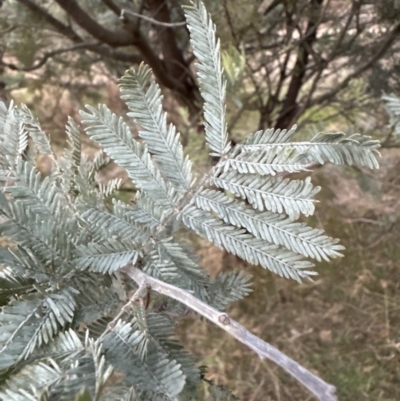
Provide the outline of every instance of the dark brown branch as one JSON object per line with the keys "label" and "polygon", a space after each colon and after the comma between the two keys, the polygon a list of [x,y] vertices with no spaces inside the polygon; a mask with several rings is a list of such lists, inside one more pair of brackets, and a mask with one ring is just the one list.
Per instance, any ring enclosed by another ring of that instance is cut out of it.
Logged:
{"label": "dark brown branch", "polygon": [[119,17],[121,16],[121,9],[112,1],[114,0],[102,0],[105,5],[111,10]]}
{"label": "dark brown branch", "polygon": [[[88,46],[88,49],[104,56],[120,61],[128,62],[134,64],[141,62],[143,60],[149,64],[159,82],[166,87],[181,93],[186,93],[184,85],[169,72],[164,64],[152,50],[146,38],[143,38],[139,31],[132,33],[124,29],[120,29],[115,31],[111,31],[103,27],[94,20],[79,6],[75,0],[55,0],[68,14],[79,25],[95,38],[101,42],[114,47],[133,45],[140,51],[141,56],[118,52],[105,46],[97,45]],[[34,3],[30,0],[17,0],[54,27],[56,30],[76,43],[83,43],[82,39],[68,26],[65,25],[55,18],[45,10]]]}
{"label": "dark brown branch", "polygon": [[319,96],[310,102],[310,106],[317,104],[325,103],[333,98],[342,90],[347,87],[351,80],[359,76],[364,72],[370,68],[376,62],[383,57],[386,52],[390,47],[398,35],[400,35],[400,23],[397,23],[392,30],[383,41],[377,48],[375,52],[372,52],[373,56],[366,62],[358,68],[357,68],[350,74],[340,83],[331,91],[320,96]]}
{"label": "dark brown branch", "polygon": [[132,265],[129,265],[121,270],[137,283],[140,289],[149,287],[153,290],[176,300],[203,316],[254,351],[262,358],[268,358],[280,366],[301,383],[313,394],[321,401],[338,401],[335,387],[327,383],[268,343],[264,341],[250,332],[243,326],[229,317],[226,313],[222,313],[196,298],[191,294],[184,290],[151,277]]}
{"label": "dark brown branch", "polygon": [[[30,0],[17,0],[38,16],[54,27],[58,32],[68,38],[75,43],[77,43],[77,48],[84,48],[106,57],[116,60],[133,64],[138,64],[143,61],[143,58],[138,55],[120,52],[114,50],[106,46],[103,46],[99,44],[84,44],[83,40],[68,26],[64,24],[50,14],[44,9],[38,6]],[[31,71],[38,68],[46,62],[51,56],[65,52],[61,50],[54,50],[56,51],[46,53],[40,61],[38,61],[34,68],[28,66],[28,69],[11,64],[8,65],[9,68],[18,70]]]}
{"label": "dark brown branch", "polygon": [[6,35],[6,34],[11,32],[16,29],[17,29],[17,26],[13,25],[9,26],[10,27],[3,29],[5,30],[0,31],[0,36]]}
{"label": "dark brown branch", "polygon": [[88,50],[93,52],[115,60],[123,61],[128,62],[135,64],[139,64],[143,59],[139,56],[132,54],[117,52],[112,49],[108,48],[97,43],[88,43],[82,42],[82,43],[66,48],[59,49],[49,52],[45,52],[43,56],[37,61],[32,66],[28,67],[17,66],[17,64],[7,63],[0,61],[1,65],[12,70],[23,71],[29,72],[38,69],[44,65],[49,59],[57,55],[78,50]]}
{"label": "dark brown branch", "polygon": [[89,46],[86,49],[95,53],[111,59],[132,64],[139,64],[143,61],[143,57],[137,54],[133,54],[122,52],[117,51],[107,46],[99,45],[95,45]]}
{"label": "dark brown branch", "polygon": [[[303,80],[305,75],[310,53],[310,49],[315,41],[317,33],[318,21],[315,17],[311,16],[308,22],[304,39],[299,46],[296,63],[293,69],[292,77],[280,115],[276,123],[276,128],[287,128],[292,122],[298,108],[297,99],[300,91],[303,84]],[[324,0],[311,0],[312,13],[319,15],[319,11]]]}
{"label": "dark brown branch", "polygon": [[[182,77],[182,81],[188,74],[188,67],[183,57],[182,52],[179,48],[176,41],[176,37],[173,29],[159,26],[155,26],[161,46],[161,49],[168,71],[177,77]],[[147,4],[148,4],[152,13],[152,18],[163,23],[170,23],[170,12],[166,0],[147,0]]]}
{"label": "dark brown branch", "polygon": [[269,6],[267,6],[267,7],[263,12],[264,15],[266,15],[268,14],[274,9],[281,3],[281,0],[273,0]]}
{"label": "dark brown branch", "polygon": [[[30,10],[38,16],[54,27],[58,32],[68,38],[75,43],[82,44],[83,41],[69,26],[65,25],[50,14],[44,9],[38,6],[30,0],[16,0],[24,5]],[[112,58],[115,60],[137,64],[144,60],[140,56],[132,54],[118,52],[105,46],[101,46],[98,44],[96,45],[88,45],[87,49],[106,57]]]}
{"label": "dark brown branch", "polygon": [[89,16],[86,11],[83,10],[75,0],[54,0],[67,14],[71,16],[76,23],[101,42],[115,47],[135,45],[137,41],[137,36],[124,29],[120,29],[112,31],[102,26]]}
{"label": "dark brown branch", "polygon": [[[328,61],[332,60],[339,54],[339,50],[341,47],[343,42],[346,37],[347,32],[350,26],[352,21],[355,16],[359,16],[360,4],[357,2],[353,2],[350,12],[347,18],[346,22],[341,31],[334,46],[333,45],[333,50],[329,56]],[[357,28],[357,33],[354,37],[346,47],[346,49],[353,44],[354,41],[360,32],[359,28],[358,30]]]}
{"label": "dark brown branch", "polygon": [[[199,111],[199,101],[200,97],[197,85],[193,77],[189,66],[183,56],[182,50],[178,47],[174,29],[157,25],[155,27],[161,47],[164,61],[169,75],[179,82],[178,92],[183,95],[180,100],[186,102],[192,116],[197,116]],[[171,24],[169,7],[166,0],[146,0],[152,14],[152,18],[163,23]]]}
{"label": "dark brown branch", "polygon": [[[122,29],[111,31],[105,28],[99,24],[93,19],[79,6],[75,0],[55,0],[75,21],[79,25],[94,37],[103,43],[116,47],[134,45],[140,52],[144,60],[152,69],[159,82],[168,88],[176,91],[180,93],[187,94],[179,74],[174,74],[174,71],[170,71],[153,51],[150,46],[147,39],[142,36],[139,30],[132,32],[130,30]],[[132,28],[132,24],[127,23],[127,27]],[[168,43],[164,41],[163,45]]]}
{"label": "dark brown branch", "polygon": [[138,33],[139,39],[136,44],[136,46],[139,50],[144,60],[151,68],[159,83],[172,90],[184,93],[185,91],[183,84],[177,79],[169,73],[166,67],[164,62],[158,58],[158,56],[154,53],[146,39],[142,37],[140,33]]}
{"label": "dark brown branch", "polygon": [[228,8],[227,0],[224,0],[223,3],[224,12],[228,27],[234,43],[235,47],[239,50],[240,46],[240,40],[238,40],[237,35],[234,29],[233,28],[233,23],[231,15]]}
{"label": "dark brown branch", "polygon": [[46,11],[46,10],[40,7],[34,3],[30,0],[16,0],[20,3],[26,6],[30,10],[51,25],[60,33],[76,43],[82,42],[82,40],[69,26],[65,25]]}
{"label": "dark brown branch", "polygon": [[51,58],[59,54],[74,51],[81,49],[87,49],[88,47],[96,45],[91,43],[86,43],[82,43],[68,48],[60,49],[44,53],[41,59],[31,66],[29,67],[20,67],[14,64],[10,63],[6,63],[2,61],[1,62],[2,65],[12,70],[25,71],[27,72],[35,70],[41,67]]}
{"label": "dark brown branch", "polygon": [[[284,58],[283,63],[280,63],[280,58],[278,57],[279,66],[280,68],[278,82],[274,93],[272,93],[272,89],[269,90],[269,97],[267,102],[261,115],[259,125],[259,129],[262,129],[270,125],[271,119],[271,113],[276,107],[279,103],[280,94],[284,83],[287,77],[287,69],[288,63],[290,59],[291,54],[291,50],[289,48],[286,53]],[[267,74],[269,78],[270,74]]]}
{"label": "dark brown branch", "polygon": [[263,129],[268,126],[272,126],[272,113],[276,108],[279,103],[280,94],[284,83],[288,75],[286,70],[292,53],[292,48],[288,46],[293,36],[294,31],[292,14],[287,10],[285,9],[286,30],[286,34],[279,48],[285,49],[284,60],[281,64],[281,58],[278,51],[277,61],[279,68],[279,77],[274,94],[270,77],[272,75],[268,69],[268,65],[264,65],[265,70],[267,71],[266,78],[269,96],[267,101],[260,114],[259,126],[258,129]]}

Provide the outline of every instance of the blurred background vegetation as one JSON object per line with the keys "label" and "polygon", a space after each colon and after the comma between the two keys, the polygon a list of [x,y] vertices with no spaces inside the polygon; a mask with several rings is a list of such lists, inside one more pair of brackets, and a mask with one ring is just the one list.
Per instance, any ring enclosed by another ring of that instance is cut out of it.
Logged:
{"label": "blurred background vegetation", "polygon": [[[324,166],[316,169],[313,180],[323,187],[313,224],[322,227],[332,236],[340,238],[347,249],[345,259],[318,266],[320,276],[315,282],[298,285],[246,264],[203,242],[195,243],[204,265],[213,276],[222,270],[238,267],[254,275],[253,294],[229,310],[232,315],[255,333],[337,386],[340,401],[372,400],[400,400],[400,160],[399,141],[381,97],[385,94],[400,95],[400,0],[204,0],[219,33],[228,91],[227,108],[231,139],[238,142],[257,129],[290,127],[295,121],[300,127],[297,139],[307,138],[320,131],[360,132],[382,140],[381,168],[377,173],[346,167]],[[78,111],[85,104],[106,103],[115,113],[125,113],[124,105],[119,98],[117,81],[124,71],[144,61],[151,67],[164,92],[164,105],[171,119],[180,129],[187,150],[201,175],[209,163],[201,128],[201,100],[194,73],[195,58],[192,53],[181,7],[186,1],[170,0],[0,0],[0,98],[5,101],[23,102],[32,109],[57,146],[62,147],[64,126],[69,115],[79,121]],[[240,399],[251,401],[271,400],[282,401],[312,399],[276,366],[258,358],[213,327],[198,319],[186,318],[176,332],[188,348],[209,366],[207,378],[230,387]],[[92,153],[94,145],[84,138],[86,153]],[[112,168],[107,171],[108,177],[119,175],[120,171]],[[120,197],[129,198],[129,191]]]}

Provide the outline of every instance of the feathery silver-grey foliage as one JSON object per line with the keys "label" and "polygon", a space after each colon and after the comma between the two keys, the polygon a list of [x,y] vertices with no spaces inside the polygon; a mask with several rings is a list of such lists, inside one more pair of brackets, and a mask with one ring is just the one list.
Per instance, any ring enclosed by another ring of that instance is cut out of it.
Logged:
{"label": "feathery silver-grey foliage", "polygon": [[390,119],[390,126],[393,127],[395,135],[398,136],[400,135],[400,98],[393,94],[389,94],[391,95],[386,95],[382,96],[382,99],[385,103],[385,107],[387,112],[388,112]]}
{"label": "feathery silver-grey foliage", "polygon": [[[298,281],[313,277],[315,265],[308,259],[327,260],[341,256],[342,246],[321,230],[296,221],[299,217],[313,215],[318,187],[313,187],[310,177],[291,179],[290,173],[306,172],[316,164],[330,163],[378,167],[376,159],[378,142],[361,135],[323,134],[304,142],[291,141],[296,129],[258,131],[233,148],[228,141],[225,107],[225,84],[220,58],[220,45],[215,36],[215,27],[202,2],[196,1],[185,10],[194,53],[198,59],[197,70],[204,103],[205,138],[212,155],[221,159],[204,177],[195,177],[189,157],[185,155],[176,129],[163,113],[161,91],[147,65],[128,71],[120,81],[121,92],[140,137],[135,139],[127,123],[103,105],[82,110],[82,122],[88,136],[103,148],[92,161],[81,155],[80,127],[70,118],[66,127],[67,143],[62,156],[56,154],[37,120],[26,107],[0,104],[0,179],[3,184],[0,194],[1,234],[12,241],[10,248],[0,248],[0,400],[163,400],[194,399],[204,372],[172,336],[174,317],[186,312],[183,304],[152,294],[133,305],[128,300],[139,288],[119,270],[130,263],[140,267],[148,275],[187,291],[202,301],[220,310],[250,293],[251,277],[243,272],[233,271],[223,273],[212,280],[201,267],[188,241],[182,242],[182,231],[189,229],[229,252],[249,262]],[[97,174],[112,160],[125,169],[136,190],[132,205],[113,198],[123,183],[117,179],[105,184],[97,183]],[[38,155],[49,158],[52,170],[46,176],[35,167]],[[217,401],[231,396],[207,381]]]}

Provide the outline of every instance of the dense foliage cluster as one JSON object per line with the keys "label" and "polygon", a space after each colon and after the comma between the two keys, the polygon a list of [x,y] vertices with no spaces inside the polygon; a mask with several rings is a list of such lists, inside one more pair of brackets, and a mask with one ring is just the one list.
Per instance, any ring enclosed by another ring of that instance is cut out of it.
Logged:
{"label": "dense foliage cluster", "polygon": [[[225,272],[213,279],[203,270],[188,243],[182,240],[182,230],[190,230],[250,263],[257,264],[280,275],[300,281],[315,274],[312,259],[319,261],[341,256],[342,246],[319,230],[297,219],[313,214],[318,187],[313,186],[310,179],[290,179],[288,175],[307,171],[317,164],[332,163],[376,167],[377,142],[361,135],[321,134],[305,142],[291,142],[296,129],[259,131],[249,136],[244,143],[233,146],[229,143],[225,115],[226,86],[221,66],[219,44],[215,37],[215,27],[201,2],[184,8],[194,53],[198,59],[197,70],[204,106],[205,138],[213,156],[220,159],[205,176],[196,176],[179,140],[179,135],[162,110],[161,91],[147,65],[127,71],[120,81],[121,94],[129,110],[128,115],[137,125],[140,138],[134,138],[127,123],[103,105],[96,108],[89,106],[81,114],[86,134],[103,148],[92,161],[81,156],[80,129],[71,118],[67,126],[67,146],[62,155],[56,155],[37,121],[25,106],[0,105],[0,140],[2,189],[0,193],[1,233],[13,242],[9,248],[0,248],[1,275],[0,280],[0,362],[1,400],[194,400],[200,384],[208,385],[216,400],[228,399],[228,393],[204,380],[204,368],[173,339],[174,317],[183,313],[187,305],[153,294],[151,303],[146,306],[142,288],[124,274],[127,266],[139,267],[144,274],[180,289],[220,311],[250,292],[250,276],[238,271]],[[112,196],[122,183],[119,179],[100,185],[96,176],[111,160],[124,168],[136,189],[134,201],[128,205]],[[45,156],[51,159],[51,172],[43,176],[35,166],[38,159]]]}

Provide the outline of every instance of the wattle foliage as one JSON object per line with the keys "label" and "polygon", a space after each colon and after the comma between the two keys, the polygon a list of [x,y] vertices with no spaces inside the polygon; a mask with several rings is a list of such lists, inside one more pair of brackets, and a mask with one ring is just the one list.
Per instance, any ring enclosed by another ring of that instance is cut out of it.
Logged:
{"label": "wattle foliage", "polygon": [[[138,128],[141,140],[134,139],[128,125],[102,104],[97,108],[88,106],[82,115],[85,132],[103,148],[92,162],[81,157],[80,131],[71,119],[67,127],[67,148],[60,157],[53,152],[48,138],[26,107],[0,104],[0,175],[4,185],[0,194],[1,234],[10,238],[15,245],[0,250],[2,268],[0,280],[0,362],[1,400],[192,400],[203,381],[203,371],[192,357],[171,337],[174,326],[173,317],[183,312],[184,305],[158,298],[146,308],[143,302],[122,308],[136,289],[135,283],[126,280],[119,270],[130,263],[140,266],[146,274],[190,292],[201,300],[221,310],[250,292],[250,276],[232,270],[212,280],[200,266],[191,249],[180,241],[183,229],[191,230],[246,261],[299,281],[314,275],[312,259],[319,261],[339,257],[343,247],[319,230],[294,220],[313,214],[318,187],[313,187],[310,180],[289,179],[291,173],[308,170],[313,164],[325,162],[355,164],[375,168],[378,143],[360,135],[346,137],[342,134],[321,135],[306,142],[289,142],[294,130],[269,130],[253,134],[243,144],[229,145],[225,119],[225,86],[214,25],[201,2],[185,9],[194,52],[198,58],[199,80],[203,97],[206,140],[212,155],[221,159],[204,177],[195,177],[190,160],[184,153],[176,128],[168,124],[161,105],[161,91],[147,66],[128,71],[120,81],[121,93]],[[118,180],[101,187],[96,181],[96,175],[110,159],[124,168],[137,189],[133,205],[114,200],[111,206],[107,198],[122,184]],[[52,172],[46,178],[34,168],[38,155],[48,155],[52,161]],[[228,399],[229,394],[207,382],[216,400]],[[116,324],[108,324],[118,315]]]}

